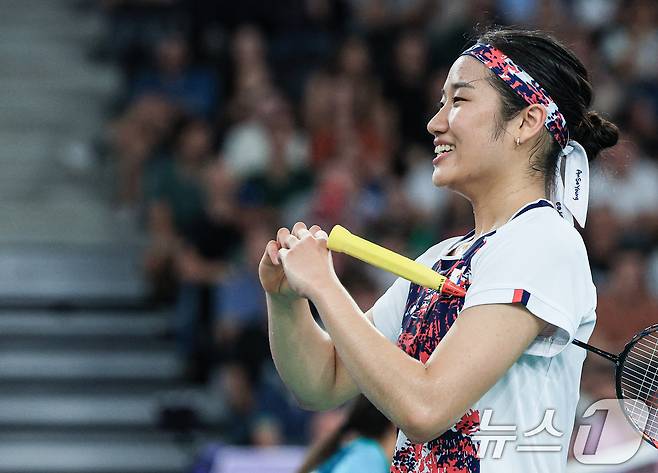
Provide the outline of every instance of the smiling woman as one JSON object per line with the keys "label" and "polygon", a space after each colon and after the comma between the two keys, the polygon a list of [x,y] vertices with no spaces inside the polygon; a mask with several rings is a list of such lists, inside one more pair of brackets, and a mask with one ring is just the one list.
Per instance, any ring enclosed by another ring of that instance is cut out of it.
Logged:
{"label": "smiling woman", "polygon": [[[594,328],[596,297],[584,244],[572,221],[585,225],[588,189],[588,160],[617,141],[617,128],[588,109],[593,96],[585,68],[572,52],[545,33],[514,30],[491,30],[455,60],[444,83],[441,107],[427,125],[435,146],[433,182],[465,196],[473,206],[475,230],[436,244],[417,259],[465,289],[465,297],[444,294],[398,279],[364,315],[335,275],[324,230],[298,222],[291,230],[281,228],[275,240],[269,242],[260,265],[261,282],[267,294],[270,346],[280,375],[302,405],[315,409],[332,408],[361,392],[400,429],[391,467],[391,472],[564,472],[576,405],[584,352],[568,344],[576,337],[587,342]],[[315,323],[309,309],[309,299],[316,306],[324,324],[324,331]],[[514,435],[499,436],[489,432],[502,429]],[[492,439],[497,448],[486,449]]]}

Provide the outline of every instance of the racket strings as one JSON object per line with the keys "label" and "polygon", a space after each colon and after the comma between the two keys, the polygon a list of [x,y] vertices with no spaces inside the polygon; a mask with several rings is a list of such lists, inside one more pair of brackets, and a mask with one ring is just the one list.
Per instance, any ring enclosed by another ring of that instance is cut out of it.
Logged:
{"label": "racket strings", "polygon": [[626,356],[621,367],[620,380],[622,395],[625,400],[636,400],[641,402],[628,403],[624,402],[625,409],[629,417],[641,431],[655,441],[658,437],[658,335],[653,332],[642,337],[631,347]]}

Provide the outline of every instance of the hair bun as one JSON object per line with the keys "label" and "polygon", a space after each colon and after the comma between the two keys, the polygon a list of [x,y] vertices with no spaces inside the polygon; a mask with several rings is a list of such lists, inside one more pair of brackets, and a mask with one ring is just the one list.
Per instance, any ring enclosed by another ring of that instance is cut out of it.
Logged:
{"label": "hair bun", "polygon": [[580,124],[576,129],[574,139],[580,143],[587,152],[589,160],[594,160],[601,150],[614,146],[618,142],[619,132],[617,126],[604,118],[596,112],[592,111],[588,111]]}

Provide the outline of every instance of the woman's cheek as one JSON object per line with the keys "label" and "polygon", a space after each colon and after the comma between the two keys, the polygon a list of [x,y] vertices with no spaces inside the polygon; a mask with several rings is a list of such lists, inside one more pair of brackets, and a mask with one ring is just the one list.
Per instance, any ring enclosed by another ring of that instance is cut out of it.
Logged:
{"label": "woman's cheek", "polygon": [[469,139],[469,135],[477,128],[472,127],[471,122],[471,118],[468,111],[462,109],[462,107],[452,107],[449,119],[450,128],[454,133],[457,138]]}
{"label": "woman's cheek", "polygon": [[458,124],[459,118],[459,108],[452,107],[449,114],[449,122],[451,129],[454,124]]}

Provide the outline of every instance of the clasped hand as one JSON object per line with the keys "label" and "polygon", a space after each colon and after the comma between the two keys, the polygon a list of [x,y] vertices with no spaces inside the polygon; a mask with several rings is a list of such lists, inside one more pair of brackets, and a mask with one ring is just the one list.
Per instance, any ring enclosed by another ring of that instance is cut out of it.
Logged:
{"label": "clasped hand", "polygon": [[268,243],[259,268],[261,283],[266,291],[272,294],[289,295],[295,295],[313,300],[315,295],[332,284],[338,281],[334,271],[331,255],[327,247],[328,235],[316,225],[309,228],[302,222],[298,222],[293,226],[291,231],[286,228],[278,229],[276,240],[272,240]]}

